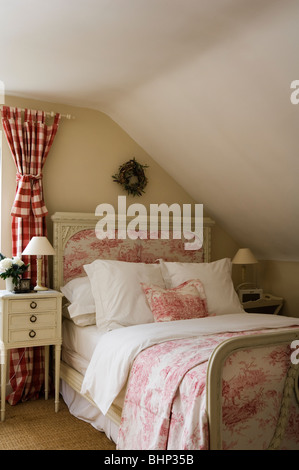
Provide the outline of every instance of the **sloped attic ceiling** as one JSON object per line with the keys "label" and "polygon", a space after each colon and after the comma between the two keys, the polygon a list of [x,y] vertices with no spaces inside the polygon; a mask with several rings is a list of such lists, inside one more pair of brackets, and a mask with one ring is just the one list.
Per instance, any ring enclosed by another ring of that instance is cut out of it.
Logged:
{"label": "sloped attic ceiling", "polygon": [[290,83],[299,77],[298,57],[299,31],[299,3],[295,0],[166,0],[53,0],[49,2],[14,0],[0,0],[0,76],[9,94],[94,108],[106,113],[119,124],[189,192],[241,245],[250,247],[259,259],[299,260],[299,192],[297,179],[299,174],[299,107],[290,102]]}

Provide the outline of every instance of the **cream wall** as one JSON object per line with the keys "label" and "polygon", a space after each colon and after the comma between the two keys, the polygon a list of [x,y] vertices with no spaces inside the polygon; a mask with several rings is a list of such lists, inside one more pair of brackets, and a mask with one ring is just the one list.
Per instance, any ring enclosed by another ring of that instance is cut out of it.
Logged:
{"label": "cream wall", "polygon": [[[151,203],[185,203],[194,204],[195,202],[182,187],[159,166],[134,140],[106,115],[94,110],[13,97],[6,97],[6,105],[40,109],[74,115],[76,119],[72,120],[62,119],[54,142],[43,170],[45,202],[49,212],[48,219],[48,227],[49,239],[52,239],[52,226],[50,216],[57,211],[90,212],[94,213],[97,205],[103,203],[109,203],[117,207],[118,195],[125,195],[120,186],[113,182],[112,175],[118,171],[118,166],[134,156],[139,162],[148,165],[147,174],[149,181],[145,194],[137,198],[127,196],[127,204],[138,202],[144,204],[148,210]],[[14,198],[15,188],[15,167],[5,137],[3,136],[2,185],[1,229],[2,239],[1,251],[8,256],[11,252],[10,210]],[[238,248],[233,239],[217,225],[213,229],[212,259],[218,259],[224,257],[232,257]],[[205,201],[196,201],[201,204]]]}
{"label": "cream wall", "polygon": [[264,260],[259,263],[258,267],[259,277],[261,280],[261,284],[265,291],[284,298],[283,315],[299,317],[299,262],[294,262],[280,261]]}

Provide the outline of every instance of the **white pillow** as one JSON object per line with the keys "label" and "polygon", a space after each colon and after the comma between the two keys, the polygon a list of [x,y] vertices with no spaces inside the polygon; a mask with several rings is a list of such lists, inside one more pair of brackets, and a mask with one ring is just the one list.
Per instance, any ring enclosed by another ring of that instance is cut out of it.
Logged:
{"label": "white pillow", "polygon": [[65,317],[72,321],[78,326],[83,327],[87,326],[96,325],[96,314],[95,312],[90,314],[77,315],[77,316],[71,318],[69,313],[64,310],[63,315]]}
{"label": "white pillow", "polygon": [[148,304],[140,283],[153,284],[165,288],[165,285],[159,264],[152,264],[138,263],[110,260],[97,260],[88,265],[84,265],[84,269],[89,277],[96,306],[96,322],[98,327],[107,329],[138,324],[149,323],[154,321],[153,315]]}
{"label": "white pillow", "polygon": [[162,272],[167,288],[171,288],[176,287],[186,281],[194,279],[199,279],[203,284],[207,300],[207,304],[209,315],[219,315],[237,313],[244,313],[238,297],[235,291],[231,277],[232,264],[229,258],[220,260],[209,263],[192,263],[166,262],[159,260],[161,266]]}
{"label": "white pillow", "polygon": [[76,278],[70,281],[64,286],[60,288],[61,291],[70,303],[68,309],[71,319],[79,315],[90,314],[94,314],[96,310],[95,307],[95,303],[91,288],[90,282],[87,276],[83,276],[85,277]]}

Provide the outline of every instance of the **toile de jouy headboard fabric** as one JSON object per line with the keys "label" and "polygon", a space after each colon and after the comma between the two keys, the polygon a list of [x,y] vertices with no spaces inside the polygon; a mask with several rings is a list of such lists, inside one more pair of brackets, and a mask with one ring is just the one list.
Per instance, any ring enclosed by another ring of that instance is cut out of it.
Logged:
{"label": "toile de jouy headboard fabric", "polygon": [[153,263],[160,258],[166,261],[195,262],[209,262],[211,250],[211,228],[214,223],[210,218],[204,218],[203,235],[203,247],[199,250],[186,250],[182,239],[154,239],[150,238],[133,240],[129,238],[123,239],[110,239],[106,238],[101,240],[96,237],[95,228],[99,218],[93,214],[85,213],[65,213],[59,212],[52,215],[53,227],[53,243],[55,250],[53,269],[53,287],[57,290],[72,279],[85,275],[83,265],[98,259],[108,259],[134,262]]}

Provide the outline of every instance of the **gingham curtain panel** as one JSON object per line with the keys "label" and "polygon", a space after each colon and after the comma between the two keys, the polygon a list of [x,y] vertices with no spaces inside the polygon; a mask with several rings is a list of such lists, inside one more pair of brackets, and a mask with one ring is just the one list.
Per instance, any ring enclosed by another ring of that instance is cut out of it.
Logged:
{"label": "gingham curtain panel", "polygon": [[[21,109],[3,106],[2,113],[2,125],[17,169],[16,178],[16,194],[11,212],[12,218],[12,256],[20,256],[33,236],[47,236],[46,221],[45,217],[48,213],[43,197],[42,170],[58,129],[60,114],[55,115],[53,124],[48,127],[45,123],[46,114],[42,111],[25,110],[23,121]],[[15,404],[38,396],[44,380],[44,348],[24,348],[10,351],[10,382],[13,391],[7,398],[10,404]],[[31,283],[35,284],[37,275],[36,270],[36,257],[23,256],[23,260],[26,264],[31,263],[26,275],[31,278]],[[47,258],[43,264],[42,282],[47,283]]]}

